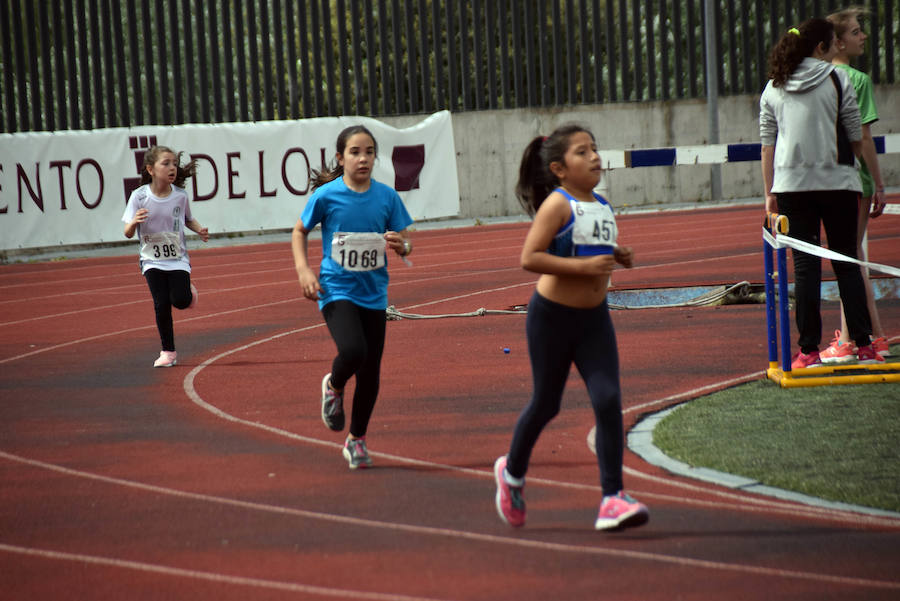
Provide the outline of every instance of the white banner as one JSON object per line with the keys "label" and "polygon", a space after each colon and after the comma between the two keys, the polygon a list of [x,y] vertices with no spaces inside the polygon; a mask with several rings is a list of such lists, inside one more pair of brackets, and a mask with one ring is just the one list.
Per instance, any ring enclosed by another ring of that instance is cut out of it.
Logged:
{"label": "white banner", "polygon": [[336,137],[342,128],[360,123],[373,131],[379,150],[373,177],[397,189],[411,216],[417,220],[454,216],[459,213],[459,192],[450,113],[442,110],[410,128],[398,129],[366,116],[209,125],[155,126],[46,133],[0,134],[0,246],[1,250],[124,240],[121,218],[129,193],[138,185],[144,152],[154,143],[184,152],[183,160],[198,159],[198,173],[186,183],[194,217],[212,233],[293,228],[311,192],[309,170],[321,170],[334,162]]}

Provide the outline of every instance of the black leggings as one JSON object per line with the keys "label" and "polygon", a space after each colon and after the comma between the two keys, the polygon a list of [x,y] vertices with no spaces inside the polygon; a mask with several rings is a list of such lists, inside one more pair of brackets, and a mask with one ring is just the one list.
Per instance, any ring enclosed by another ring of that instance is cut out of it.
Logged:
{"label": "black leggings", "polygon": [[[778,211],[788,217],[788,236],[816,245],[821,245],[820,231],[824,225],[829,250],[857,259],[858,194],[851,191],[816,191],[818,192],[777,193]],[[799,333],[798,343],[800,350],[807,354],[818,349],[822,337],[821,300],[821,258],[793,249],[796,312],[796,321]],[[859,346],[870,345],[871,323],[866,301],[866,293],[860,267],[856,264],[843,261],[832,261],[832,268],[836,277],[846,319],[849,336]]]}
{"label": "black leggings", "polygon": [[518,418],[507,460],[507,471],[515,478],[525,477],[533,448],[542,430],[559,413],[564,388],[573,362],[586,384],[595,417],[596,429],[595,446],[603,495],[613,495],[623,489],[622,467],[624,448],[624,440],[618,358],[615,334],[607,302],[590,309],[571,308],[548,300],[535,292],[529,304],[526,322],[526,331],[533,376],[534,391],[531,400]]}
{"label": "black leggings", "polygon": [[321,310],[338,352],[332,363],[331,382],[333,387],[339,390],[344,388],[349,379],[355,375],[356,379],[349,432],[355,437],[365,437],[378,394],[380,382],[380,366],[384,348],[386,328],[386,311],[363,308],[347,300],[339,300],[326,304]]}
{"label": "black leggings", "polygon": [[172,317],[172,307],[179,309],[186,309],[192,301],[192,293],[190,287],[190,275],[187,271],[181,270],[166,271],[157,269],[148,269],[144,274],[153,299],[157,326],[163,351],[175,351],[173,322]]}

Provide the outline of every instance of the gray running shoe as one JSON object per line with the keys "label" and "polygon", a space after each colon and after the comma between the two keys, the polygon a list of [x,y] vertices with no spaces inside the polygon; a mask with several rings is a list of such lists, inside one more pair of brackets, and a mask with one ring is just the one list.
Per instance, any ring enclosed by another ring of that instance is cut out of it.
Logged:
{"label": "gray running shoe", "polygon": [[343,409],[343,395],[335,392],[329,385],[331,373],[325,375],[322,381],[322,419],[326,426],[333,431],[339,431],[343,430],[345,422],[345,415]]}
{"label": "gray running shoe", "polygon": [[342,451],[344,458],[348,461],[350,469],[365,468],[372,465],[372,460],[368,453],[365,438],[352,439],[348,436]]}

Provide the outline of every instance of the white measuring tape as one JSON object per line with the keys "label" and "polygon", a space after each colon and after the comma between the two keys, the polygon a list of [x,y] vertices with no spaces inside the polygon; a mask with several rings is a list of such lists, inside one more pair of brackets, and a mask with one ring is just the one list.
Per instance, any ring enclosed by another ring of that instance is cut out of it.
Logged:
{"label": "white measuring tape", "polygon": [[784,234],[780,234],[773,236],[767,229],[763,228],[763,238],[774,248],[783,248],[788,247],[813,255],[828,259],[853,263],[866,267],[871,270],[900,277],[900,268],[860,260],[834,252],[828,249],[793,238]]}

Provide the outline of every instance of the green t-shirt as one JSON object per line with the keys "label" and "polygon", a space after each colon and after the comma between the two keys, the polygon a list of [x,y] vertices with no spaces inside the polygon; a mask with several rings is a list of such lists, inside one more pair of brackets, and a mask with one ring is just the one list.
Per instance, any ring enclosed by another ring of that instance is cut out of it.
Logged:
{"label": "green t-shirt", "polygon": [[[847,65],[840,64],[835,66],[844,70],[848,75],[856,93],[861,119],[861,124],[865,125],[873,123],[878,120],[878,116],[874,100],[872,81],[869,75]],[[863,189],[862,194],[863,198],[871,197],[874,193],[874,182],[864,162],[861,161],[860,177]]]}

